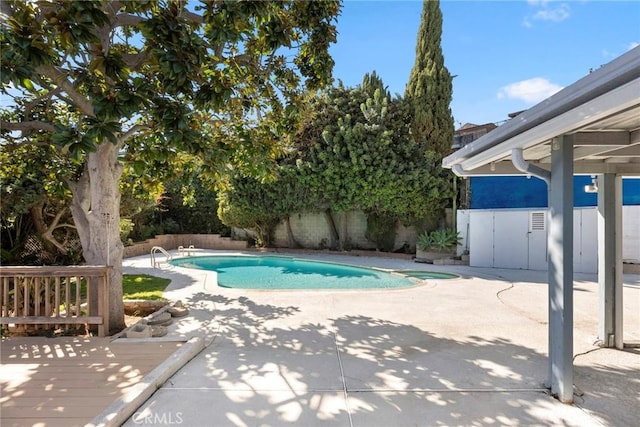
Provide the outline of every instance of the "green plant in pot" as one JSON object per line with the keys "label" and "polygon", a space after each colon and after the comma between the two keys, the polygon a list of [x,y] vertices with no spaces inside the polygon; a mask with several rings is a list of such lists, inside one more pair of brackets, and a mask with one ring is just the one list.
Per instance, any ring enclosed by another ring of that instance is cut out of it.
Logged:
{"label": "green plant in pot", "polygon": [[429,233],[423,232],[418,236],[416,245],[417,249],[416,254],[416,261],[426,262],[448,257],[453,255],[456,248],[461,242],[461,237],[456,229],[448,228],[449,229],[436,230]]}

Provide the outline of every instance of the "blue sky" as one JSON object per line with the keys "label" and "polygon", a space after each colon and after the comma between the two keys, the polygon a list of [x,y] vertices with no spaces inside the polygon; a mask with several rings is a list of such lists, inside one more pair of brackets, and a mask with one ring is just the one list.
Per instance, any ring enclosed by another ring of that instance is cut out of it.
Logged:
{"label": "blue sky", "polygon": [[[590,69],[597,69],[640,43],[640,1],[550,1],[546,0],[476,1],[441,0],[443,23],[442,46],[446,66],[455,77],[452,107],[456,128],[465,123],[481,124],[506,120],[508,113],[526,109],[588,74]],[[364,74],[376,70],[392,93],[403,94],[415,59],[415,46],[422,8],[422,1],[401,1],[383,0],[375,1],[345,0],[338,22],[338,42],[330,48],[335,61],[334,76],[348,86],[360,84]]]}

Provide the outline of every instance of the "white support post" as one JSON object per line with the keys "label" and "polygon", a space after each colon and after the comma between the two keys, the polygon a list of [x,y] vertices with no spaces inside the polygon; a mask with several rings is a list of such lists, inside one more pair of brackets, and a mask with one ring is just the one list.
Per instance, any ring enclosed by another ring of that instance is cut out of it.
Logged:
{"label": "white support post", "polygon": [[549,200],[548,269],[549,289],[549,380],[552,394],[557,396],[560,401],[570,404],[573,400],[573,136],[562,135],[552,141],[551,164],[551,172]]}
{"label": "white support post", "polygon": [[598,252],[599,314],[598,337],[603,347],[610,347],[623,348],[623,302],[622,298],[623,286],[622,237],[622,178],[611,173],[598,176]]}

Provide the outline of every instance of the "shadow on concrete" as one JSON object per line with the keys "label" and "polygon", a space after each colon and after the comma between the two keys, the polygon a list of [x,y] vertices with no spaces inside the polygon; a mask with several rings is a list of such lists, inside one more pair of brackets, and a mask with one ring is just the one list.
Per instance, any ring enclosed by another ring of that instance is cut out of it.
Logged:
{"label": "shadow on concrete", "polygon": [[[343,426],[464,425],[582,425],[600,422],[610,425],[629,425],[638,418],[639,373],[625,366],[579,366],[576,370],[576,384],[584,393],[579,402],[580,407],[561,404],[549,396],[543,384],[547,376],[547,355],[504,339],[475,336],[453,338],[439,336],[411,325],[361,315],[336,317],[324,323],[296,322],[297,307],[259,304],[247,297],[234,298],[197,292],[186,303],[212,303],[218,327],[217,335],[206,349],[156,393],[139,415],[171,410],[186,425],[339,425]],[[620,405],[620,395],[629,396],[629,400]],[[132,425],[145,425],[139,417]]]}
{"label": "shadow on concrete", "polygon": [[607,349],[603,349],[581,356],[576,356],[574,364],[574,382],[576,386],[575,404],[588,411],[594,413],[608,425],[615,426],[636,426],[640,417],[640,349],[627,349],[623,350]]}

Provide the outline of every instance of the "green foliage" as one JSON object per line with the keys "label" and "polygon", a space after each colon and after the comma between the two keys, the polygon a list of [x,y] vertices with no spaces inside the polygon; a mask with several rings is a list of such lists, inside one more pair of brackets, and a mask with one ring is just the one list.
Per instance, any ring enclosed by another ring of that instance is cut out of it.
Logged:
{"label": "green foliage", "polygon": [[[0,154],[0,210],[1,214],[0,231],[2,235],[0,243],[5,251],[4,261],[10,259],[12,263],[55,263],[68,264],[76,259],[68,253],[67,242],[77,238],[75,231],[70,225],[71,215],[68,209],[71,199],[71,192],[61,177],[75,176],[79,166],[58,152],[46,137],[36,134],[29,136],[35,144],[31,145],[21,144],[13,133],[4,133]],[[28,256],[24,245],[31,241],[38,246],[38,256],[33,259]],[[0,112],[0,117],[10,117],[16,110]],[[42,106],[32,106],[28,108],[38,109],[38,114],[43,114]]]}
{"label": "green foliage", "polygon": [[[438,159],[412,138],[408,124],[411,114],[410,105],[401,98],[391,100],[383,96],[379,87],[371,95],[359,88],[349,90],[337,88],[329,92],[328,102],[324,105],[320,102],[315,113],[318,121],[309,125],[323,126],[322,139],[318,138],[313,141],[299,141],[303,149],[309,147],[306,156],[303,150],[301,172],[307,172],[307,180],[318,187],[309,194],[319,194],[321,198],[317,204],[339,210],[360,209],[368,213],[391,217],[407,224],[412,223],[443,208],[443,202],[450,193],[449,184],[441,175],[441,168]],[[301,138],[310,133],[307,128]]]}
{"label": "green foliage", "polygon": [[456,229],[449,228],[447,229],[435,230],[430,233],[424,232],[419,235],[417,241],[417,248],[422,251],[449,252],[461,243],[461,237]]}
{"label": "green foliage", "polygon": [[[56,126],[55,142],[73,152],[88,153],[105,140],[114,143],[136,122],[141,132],[188,147],[201,138],[196,111],[210,111],[223,114],[235,124],[240,116],[245,121],[261,109],[261,118],[275,122],[282,118],[283,102],[294,103],[303,77],[307,88],[315,89],[331,81],[333,62],[328,53],[328,47],[337,37],[334,21],[341,7],[338,1],[306,2],[209,2],[187,10],[187,2],[132,2],[113,3],[94,1],[73,2],[54,0],[34,2],[8,2],[3,9],[7,14],[0,36],[2,51],[1,72],[3,88],[14,87],[40,98],[61,89],[55,97],[76,107],[85,116],[72,123],[62,123],[54,116],[49,122]],[[293,56],[294,68],[286,56]],[[252,129],[241,126],[245,132],[252,133]]]}
{"label": "green foliage", "polygon": [[367,217],[367,228],[365,237],[376,244],[376,249],[388,252],[393,251],[395,242],[395,232],[397,221],[395,218],[386,216],[381,216],[374,214],[372,214]]}
{"label": "green foliage", "polygon": [[134,227],[134,223],[130,219],[122,218],[121,217],[120,224],[120,237],[122,242],[126,242],[130,234]]}
{"label": "green foliage", "polygon": [[[80,1],[58,0],[20,1],[2,1],[0,33],[0,90],[9,102],[0,110],[2,137],[9,135],[21,144],[34,144],[34,135],[55,147],[57,152],[79,165],[78,174],[58,176],[60,181],[69,183],[72,194],[71,210],[86,262],[101,264],[110,259],[114,266],[109,293],[111,307],[110,328],[114,331],[124,326],[119,272],[122,250],[117,244],[120,213],[119,181],[123,173],[122,156],[133,163],[136,175],[156,177],[175,167],[183,155],[198,157],[206,171],[202,174],[214,179],[229,167],[250,175],[268,176],[275,159],[282,151],[283,136],[297,122],[302,88],[317,88],[331,82],[332,64],[327,47],[337,39],[334,22],[340,10],[339,1],[291,2],[192,2],[179,0],[155,1]],[[96,221],[96,215],[108,216],[112,221]]]}
{"label": "green foliage", "polygon": [[216,192],[197,176],[193,178],[187,187],[182,182],[175,180],[167,183],[165,192],[158,207],[165,229],[168,220],[174,221],[177,226],[176,233],[229,234],[227,227],[223,225],[217,215],[218,205]]}
{"label": "green foliage", "polygon": [[[191,182],[189,154],[199,157],[202,175],[213,181],[229,165],[249,175],[269,176],[271,163],[279,155],[284,134],[297,121],[301,88],[318,88],[330,82],[333,64],[327,47],[336,40],[335,19],[341,10],[339,1],[297,2],[207,2],[187,8],[187,2],[172,1],[164,2],[135,1],[117,2],[51,0],[34,2],[7,1],[3,5],[3,24],[0,30],[0,90],[17,108],[2,110],[1,133],[19,143],[39,143],[42,138],[64,159],[73,159],[79,169],[56,174],[57,186],[66,190],[65,182],[76,182],[82,174],[83,161],[102,143],[117,144],[124,162],[123,215],[133,220],[152,207],[162,191],[160,181],[184,175],[187,186]],[[193,214],[186,225],[178,221],[180,227],[205,229],[206,217]],[[31,196],[24,192],[15,210],[25,209],[40,190]],[[16,162],[22,156],[12,156],[10,163]],[[214,212],[216,206],[202,206]]]}
{"label": "green foliage", "polygon": [[218,193],[218,216],[225,225],[248,229],[256,230],[258,234],[256,241],[256,246],[267,246],[271,244],[273,232],[278,223],[286,217],[288,209],[287,202],[293,199],[280,185],[278,181],[263,183],[253,178],[236,175],[229,178],[223,190]]}
{"label": "green foliage", "polygon": [[380,76],[379,77],[375,70],[371,74],[367,73],[365,75],[361,86],[363,91],[365,91],[372,98],[375,94],[376,90],[380,90],[382,95],[386,97],[387,99],[391,99],[391,95],[388,89],[388,86],[385,86]]}
{"label": "green foliage", "polygon": [[417,143],[410,133],[411,104],[402,98],[388,99],[381,78],[374,73],[365,77],[362,87],[349,89],[342,86],[334,87],[308,97],[303,121],[294,136],[291,151],[281,157],[275,177],[267,182],[235,176],[228,181],[228,186],[222,189],[221,218],[226,224],[239,227],[268,229],[267,224],[276,224],[292,213],[309,212],[363,210],[370,218],[370,237],[381,248],[389,249],[389,225],[376,225],[383,218],[394,226],[397,221],[410,225],[427,217],[438,217],[452,196],[450,181],[436,154],[426,150],[424,143]]}

